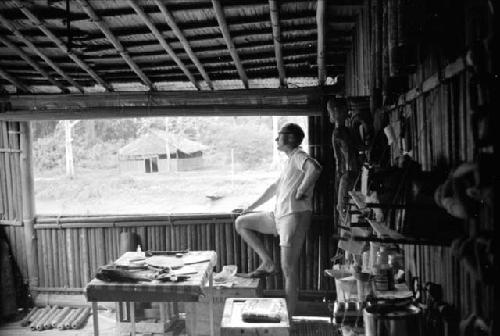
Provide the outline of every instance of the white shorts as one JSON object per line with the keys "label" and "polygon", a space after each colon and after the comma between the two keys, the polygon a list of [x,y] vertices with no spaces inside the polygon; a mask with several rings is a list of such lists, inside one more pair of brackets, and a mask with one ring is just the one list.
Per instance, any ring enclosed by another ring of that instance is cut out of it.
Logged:
{"label": "white shorts", "polygon": [[280,246],[287,247],[300,247],[296,245],[302,242],[311,223],[312,211],[304,211],[289,214],[276,219],[273,212],[269,212],[253,213],[246,215],[252,218],[252,221],[256,221],[255,229],[265,234],[270,234],[279,235],[280,241]]}

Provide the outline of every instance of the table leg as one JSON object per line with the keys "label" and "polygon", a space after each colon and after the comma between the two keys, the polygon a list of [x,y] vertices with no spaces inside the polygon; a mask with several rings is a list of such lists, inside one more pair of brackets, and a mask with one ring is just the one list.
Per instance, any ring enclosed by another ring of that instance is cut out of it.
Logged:
{"label": "table leg", "polygon": [[131,335],[134,336],[136,335],[135,320],[135,302],[130,302],[130,310],[131,328]]}
{"label": "table leg", "polygon": [[98,303],[96,302],[92,302],[92,310],[93,322],[94,332],[94,336],[98,336],[99,335],[98,326]]}
{"label": "table leg", "polygon": [[121,328],[122,310],[122,304],[121,302],[117,302],[115,303],[116,313],[116,335],[119,336],[121,332]]}
{"label": "table leg", "polygon": [[209,305],[210,335],[213,336],[215,335],[214,326],[214,305],[213,280],[213,269],[210,273],[209,278],[209,296],[208,294]]}
{"label": "table leg", "polygon": [[160,304],[159,302],[160,314],[160,320],[164,325],[167,321],[166,314],[166,303],[162,302]]}

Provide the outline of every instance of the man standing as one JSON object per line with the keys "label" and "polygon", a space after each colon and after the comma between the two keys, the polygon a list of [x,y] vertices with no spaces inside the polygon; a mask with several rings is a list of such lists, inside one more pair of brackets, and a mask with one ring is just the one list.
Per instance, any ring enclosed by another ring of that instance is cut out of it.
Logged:
{"label": "man standing", "polygon": [[[276,139],[278,150],[283,152],[289,157],[279,179],[266,189],[264,193],[253,203],[245,209],[235,222],[235,229],[245,241],[260,257],[262,261],[259,267],[252,272],[238,275],[244,277],[263,277],[276,274],[277,270],[275,263],[256,233],[279,235],[281,252],[281,266],[285,282],[285,291],[290,319],[294,311],[298,296],[298,261],[306,233],[311,223],[312,211],[312,198],[314,185],[320,174],[322,168],[318,162],[307,154],[299,147],[304,137],[304,133],[300,126],[290,122],[282,127]],[[274,212],[250,212],[273,197],[276,194],[276,203]]]}

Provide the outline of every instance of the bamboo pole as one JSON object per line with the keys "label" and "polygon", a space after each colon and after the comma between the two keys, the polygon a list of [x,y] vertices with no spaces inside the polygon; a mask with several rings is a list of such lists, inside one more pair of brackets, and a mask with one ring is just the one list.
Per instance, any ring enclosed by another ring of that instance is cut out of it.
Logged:
{"label": "bamboo pole", "polygon": [[[97,265],[95,266],[102,266],[106,264],[106,261],[104,247],[105,249],[104,240],[104,230],[101,228],[97,229],[96,228],[97,240],[97,244],[96,248],[97,254]],[[92,270],[92,271],[96,271],[97,267]]]}
{"label": "bamboo pole", "polygon": [[[92,229],[82,229],[86,231],[87,237],[86,241],[81,241],[81,244],[86,244],[87,244],[88,265],[88,269],[83,271],[82,278],[85,282],[85,277],[87,277],[87,280],[92,278],[92,275],[95,269],[97,269],[96,264],[97,266],[97,255],[98,245],[96,245],[96,228]],[[86,247],[83,245],[81,251]],[[83,254],[82,259],[86,254],[82,253]]]}
{"label": "bamboo pole", "polygon": [[[89,236],[87,233],[87,229],[79,229],[80,246],[80,250],[81,254],[80,260],[76,260],[79,265],[80,263],[82,268],[81,275],[82,284],[88,283],[89,279],[89,268],[92,263],[92,257],[89,261],[89,241],[88,243]],[[91,257],[96,248],[91,239],[90,244]]]}
{"label": "bamboo pole", "polygon": [[87,308],[79,308],[81,309],[79,313],[75,316],[75,318],[71,323],[71,329],[79,329],[87,319],[90,313],[90,307],[85,307]]}
{"label": "bamboo pole", "polygon": [[58,306],[54,306],[52,309],[50,314],[48,314],[48,315],[44,322],[42,331],[43,330],[51,329],[53,328],[52,323],[52,322],[60,313],[63,309],[59,309],[59,307]]}
{"label": "bamboo pole", "polygon": [[[7,206],[4,210],[8,219],[13,218],[13,206],[12,201],[13,203],[12,197],[13,193],[12,184],[12,178],[10,168],[11,164],[10,163],[10,153],[5,153],[4,168],[6,179],[6,192]],[[8,146],[8,133],[7,122],[1,122],[3,146]]]}
{"label": "bamboo pole", "polygon": [[58,314],[50,321],[52,328],[57,328],[58,324],[61,323],[66,316],[69,312],[71,308],[69,307],[64,307],[64,308],[60,310]]}
{"label": "bamboo pole", "polygon": [[[6,178],[4,171],[5,169],[5,154],[9,149],[4,149],[3,138],[4,137],[0,134],[0,148],[2,148],[2,151],[0,151],[0,171],[3,173],[0,173],[0,189],[1,195],[7,195]],[[0,202],[0,210],[2,214],[5,214],[5,212],[8,207],[7,202],[7,198],[5,197],[1,197]],[[3,131],[1,127],[0,128],[0,133],[2,133]],[[1,224],[4,221],[0,221]]]}
{"label": "bamboo pole", "polygon": [[239,257],[239,244],[238,240],[239,236],[234,227],[234,223],[232,220],[231,225],[231,232],[233,240],[233,247],[232,245],[233,251],[233,264],[238,266],[239,260],[238,255]]}
{"label": "bamboo pole", "polygon": [[49,307],[48,305],[43,308],[40,309],[40,313],[35,316],[36,318],[33,319],[29,326],[31,330],[36,330],[36,327],[39,322],[50,310],[50,305]]}
{"label": "bamboo pole", "polygon": [[60,284],[61,276],[61,270],[59,266],[59,260],[60,250],[61,252],[58,242],[58,238],[57,231],[55,230],[50,230],[51,237],[52,243],[51,253],[52,261],[54,272],[54,279],[53,286],[57,287],[61,287],[61,282]]}
{"label": "bamboo pole", "polygon": [[234,243],[230,225],[225,223],[224,228],[225,243],[226,261],[227,265],[230,265],[234,263],[233,249],[233,245]]}
{"label": "bamboo pole", "polygon": [[215,226],[215,250],[217,254],[217,271],[219,271],[220,265],[223,263],[222,258],[222,243],[220,229],[221,229],[219,224],[214,224]]}
{"label": "bamboo pole", "polygon": [[73,323],[82,312],[85,308],[78,308],[74,311],[76,312],[65,322],[65,328],[68,329],[72,329],[72,325]]}
{"label": "bamboo pole", "polygon": [[[20,163],[20,152],[11,152],[12,159],[11,164],[12,164],[11,171],[13,179],[13,194],[12,196],[15,201],[14,209],[15,215],[14,215],[17,220],[22,220],[22,196],[20,188],[21,188]],[[11,122],[10,124],[8,137],[9,143],[9,148],[16,150],[20,150],[20,145],[19,141],[18,134],[20,134],[19,126],[19,122]]]}
{"label": "bamboo pole", "polygon": [[53,259],[52,256],[54,252],[55,254],[54,248],[52,244],[51,230],[43,230],[44,242],[45,245],[43,250],[44,252],[44,258],[47,276],[47,287],[54,287],[54,281],[57,276],[54,271]]}
{"label": "bamboo pole", "polygon": [[38,322],[35,326],[35,329],[39,331],[44,330],[46,321],[52,317],[55,311],[57,311],[58,307],[57,305],[54,305]]}
{"label": "bamboo pole", "polygon": [[30,321],[35,315],[39,310],[38,307],[33,307],[29,313],[21,320],[20,325],[23,327],[25,327],[29,325]]}
{"label": "bamboo pole", "polygon": [[81,287],[81,277],[80,250],[78,242],[79,242],[79,234],[78,229],[73,229],[75,230],[71,230],[71,240],[73,252],[73,259],[72,261],[74,269],[75,275],[75,287]]}
{"label": "bamboo pole", "polygon": [[67,268],[69,279],[69,287],[76,287],[75,274],[73,257],[73,253],[72,234],[72,230],[68,229],[65,230],[66,240],[66,244]]}
{"label": "bamboo pole", "polygon": [[63,320],[63,321],[59,323],[57,327],[59,330],[63,330],[68,329],[70,325],[69,326],[68,321],[74,317],[78,311],[78,309],[71,309],[71,310]]}
{"label": "bamboo pole", "polygon": [[46,230],[44,230],[40,232],[41,240],[42,262],[41,267],[42,265],[44,276],[43,283],[40,285],[50,287],[51,285],[51,271],[49,267],[48,266],[48,255],[47,246],[48,248]]}

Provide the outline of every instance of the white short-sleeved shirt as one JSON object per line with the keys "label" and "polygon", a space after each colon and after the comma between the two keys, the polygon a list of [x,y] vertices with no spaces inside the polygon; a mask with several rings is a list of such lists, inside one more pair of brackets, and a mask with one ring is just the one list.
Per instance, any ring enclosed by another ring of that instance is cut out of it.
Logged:
{"label": "white short-sleeved shirt", "polygon": [[305,152],[299,148],[297,148],[290,153],[287,160],[278,182],[276,193],[276,204],[274,214],[277,219],[292,213],[312,210],[312,200],[314,185],[311,186],[305,193],[305,197],[300,200],[296,200],[296,192],[304,177],[304,164],[307,159],[310,159],[317,163],[318,162]]}

